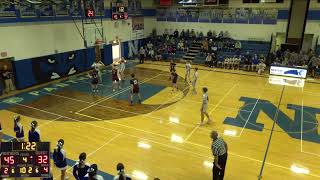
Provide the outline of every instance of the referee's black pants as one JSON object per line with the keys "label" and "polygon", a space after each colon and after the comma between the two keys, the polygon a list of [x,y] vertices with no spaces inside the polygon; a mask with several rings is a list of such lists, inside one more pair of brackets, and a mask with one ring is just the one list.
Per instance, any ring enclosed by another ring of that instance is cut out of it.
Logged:
{"label": "referee's black pants", "polygon": [[140,54],[140,62],[138,63],[143,64],[144,62],[144,58],[146,57],[142,54]]}
{"label": "referee's black pants", "polygon": [[220,169],[214,165],[213,166],[212,172],[213,174],[213,180],[223,180],[225,172],[225,169],[227,161],[227,156],[228,156],[226,152],[225,154],[218,157],[218,164],[220,165],[221,169]]}

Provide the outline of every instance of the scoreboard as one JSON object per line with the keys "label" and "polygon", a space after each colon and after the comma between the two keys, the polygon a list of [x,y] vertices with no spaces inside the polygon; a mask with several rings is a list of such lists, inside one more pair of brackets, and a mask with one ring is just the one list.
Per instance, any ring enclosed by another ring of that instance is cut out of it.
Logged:
{"label": "scoreboard", "polygon": [[0,175],[1,178],[20,177],[49,177],[50,173],[50,142],[0,142],[1,156],[1,162],[0,166],[1,170]]}
{"label": "scoreboard", "polygon": [[128,3],[125,1],[120,3],[118,2],[113,2],[111,3],[112,11],[112,20],[127,20],[129,16],[128,15]]}

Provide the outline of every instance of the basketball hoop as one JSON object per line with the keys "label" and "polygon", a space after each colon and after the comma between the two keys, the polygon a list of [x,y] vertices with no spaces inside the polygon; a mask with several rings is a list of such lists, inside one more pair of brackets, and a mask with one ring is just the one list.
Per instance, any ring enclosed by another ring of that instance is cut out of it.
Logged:
{"label": "basketball hoop", "polygon": [[99,49],[103,49],[103,47],[104,41],[100,39],[96,39],[95,44],[95,46],[101,48]]}

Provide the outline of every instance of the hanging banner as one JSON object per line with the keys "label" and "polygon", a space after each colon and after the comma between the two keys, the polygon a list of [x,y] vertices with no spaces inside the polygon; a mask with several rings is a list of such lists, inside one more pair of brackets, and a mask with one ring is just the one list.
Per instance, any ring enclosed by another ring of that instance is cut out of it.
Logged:
{"label": "hanging banner", "polygon": [[144,18],[142,17],[132,17],[132,35],[133,39],[140,39],[144,38]]}
{"label": "hanging banner", "polygon": [[176,14],[177,18],[177,22],[188,22],[188,14],[189,16],[187,9],[185,8],[179,8],[176,10],[177,16]]}
{"label": "hanging banner", "polygon": [[235,11],[235,19],[236,23],[247,24],[248,24],[249,18],[249,8],[236,8]]}
{"label": "hanging banner", "polygon": [[235,23],[235,9],[231,8],[227,9],[224,9],[223,12],[223,23]]}
{"label": "hanging banner", "polygon": [[20,14],[22,18],[37,17],[37,10],[35,5],[30,3],[24,3],[22,4],[21,2],[20,9]]}
{"label": "hanging banner", "polygon": [[169,8],[171,9],[167,9],[166,12],[167,21],[176,22],[176,12],[177,12],[175,8]]}
{"label": "hanging banner", "polygon": [[188,17],[188,22],[198,22],[199,16],[199,9],[189,9],[188,12],[189,16]]}
{"label": "hanging banner", "polygon": [[42,4],[39,6],[40,16],[41,17],[52,17],[54,16],[54,12],[53,5],[46,4]]}
{"label": "hanging banner", "polygon": [[12,4],[8,2],[0,2],[0,19],[3,18],[16,18],[16,9],[15,5]]}
{"label": "hanging banner", "polygon": [[264,13],[263,13],[264,15],[263,20],[263,24],[277,24],[277,20],[278,10],[276,9],[264,9]]}
{"label": "hanging banner", "polygon": [[96,16],[104,16],[104,0],[95,0],[95,6]]}
{"label": "hanging banner", "polygon": [[212,15],[211,18],[211,22],[214,23],[222,23],[223,17],[223,10],[221,9],[212,9],[211,14]]}
{"label": "hanging banner", "polygon": [[254,8],[250,8],[249,11],[249,24],[262,24],[263,16],[263,11],[262,9]]}
{"label": "hanging banner", "polygon": [[68,13],[67,4],[66,0],[61,0],[57,1],[57,3],[55,7],[55,12],[56,16],[68,16]]}
{"label": "hanging banner", "polygon": [[199,22],[210,22],[211,18],[211,10],[205,9],[201,9],[199,12]]}
{"label": "hanging banner", "polygon": [[129,16],[141,16],[143,15],[142,10],[141,0],[129,0],[128,3],[128,12]]}
{"label": "hanging banner", "polygon": [[79,0],[70,0],[70,16],[76,17],[80,17],[81,15],[81,4]]}
{"label": "hanging banner", "polygon": [[217,6],[218,4],[218,0],[203,0],[203,5],[206,6]]}
{"label": "hanging banner", "polygon": [[157,15],[156,13],[157,19],[157,21],[166,21],[167,20],[166,15],[166,9],[162,8],[160,9],[159,7],[157,10]]}

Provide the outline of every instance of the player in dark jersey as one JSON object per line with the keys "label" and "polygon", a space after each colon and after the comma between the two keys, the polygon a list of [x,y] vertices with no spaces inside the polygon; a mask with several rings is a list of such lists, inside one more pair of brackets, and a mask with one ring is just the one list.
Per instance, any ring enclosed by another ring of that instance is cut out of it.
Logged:
{"label": "player in dark jersey", "polygon": [[16,133],[16,137],[19,142],[23,142],[24,140],[24,130],[22,125],[20,121],[21,121],[21,120],[20,116],[15,116],[14,119],[14,132]]}
{"label": "player in dark jersey", "polygon": [[176,68],[176,64],[172,61],[174,60],[171,60],[170,65],[170,75],[169,79],[171,80],[172,76],[171,75],[175,70],[176,72],[175,66]]}
{"label": "player in dark jersey", "polygon": [[91,165],[85,162],[86,158],[86,153],[81,153],[79,156],[79,161],[77,162],[76,163],[73,167],[73,174],[76,180],[84,180],[88,170],[89,170],[90,166]]}
{"label": "player in dark jersey", "polygon": [[119,80],[119,73],[116,65],[113,65],[112,68],[112,86],[113,92],[117,90],[115,88],[120,89]]}
{"label": "player in dark jersey", "polygon": [[173,71],[171,74],[172,84],[172,89],[173,87],[172,91],[174,91],[175,88],[178,92],[177,79],[178,81],[178,76],[176,72],[177,71]]}
{"label": "player in dark jersey", "polygon": [[139,99],[139,104],[141,104],[141,99],[140,90],[139,83],[138,79],[135,78],[135,74],[131,74],[132,79],[130,80],[131,88],[130,103],[132,106],[133,104],[133,99],[134,95],[137,95]]}
{"label": "player in dark jersey", "polygon": [[94,92],[98,92],[98,88],[99,78],[98,72],[95,68],[89,75],[91,77],[91,81],[92,91]]}

